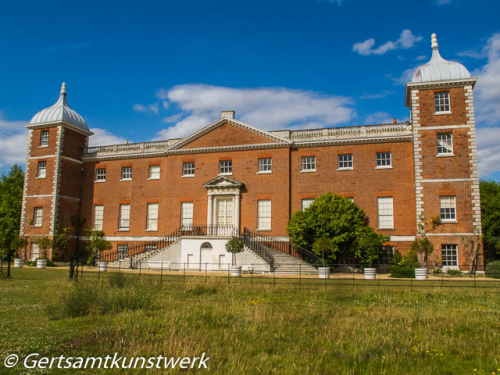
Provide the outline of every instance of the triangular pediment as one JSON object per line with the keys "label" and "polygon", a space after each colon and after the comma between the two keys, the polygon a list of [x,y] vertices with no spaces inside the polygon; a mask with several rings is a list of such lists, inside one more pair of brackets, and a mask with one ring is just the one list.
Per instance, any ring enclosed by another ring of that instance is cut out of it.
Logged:
{"label": "triangular pediment", "polygon": [[219,176],[205,183],[206,184],[202,185],[208,189],[213,188],[239,188],[243,186],[243,183],[240,182],[236,180],[226,176]]}
{"label": "triangular pediment", "polygon": [[232,147],[253,145],[290,144],[290,140],[279,137],[271,133],[251,126],[233,119],[221,118],[200,130],[181,140],[167,149],[167,151],[194,149],[206,149]]}

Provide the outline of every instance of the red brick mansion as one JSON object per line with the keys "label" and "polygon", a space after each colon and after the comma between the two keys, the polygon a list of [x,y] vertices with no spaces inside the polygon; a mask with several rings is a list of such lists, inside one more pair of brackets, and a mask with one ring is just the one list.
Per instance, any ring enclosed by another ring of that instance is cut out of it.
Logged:
{"label": "red brick mansion", "polygon": [[[287,240],[287,222],[295,211],[306,209],[313,199],[329,191],[353,200],[367,215],[373,228],[390,237],[390,245],[403,252],[408,250],[417,233],[417,224],[422,216],[427,219],[440,215],[442,225],[432,231],[427,227],[428,236],[446,267],[463,267],[467,262],[464,252],[464,240],[481,227],[473,90],[476,80],[463,65],[443,59],[439,54],[437,40],[433,34],[431,60],[417,69],[406,86],[405,104],[411,111],[411,122],[304,130],[263,131],[258,124],[247,124],[238,120],[234,111],[222,111],[222,117],[183,139],[92,147],[87,146],[92,133],[83,118],[68,106],[64,83],[57,103],[37,113],[27,126],[29,137],[20,233],[29,239],[28,258],[38,258],[40,249],[36,239],[43,235],[52,236],[57,225],[72,227],[76,216],[95,229],[103,230],[115,249],[126,256],[128,249],[143,243],[159,240],[178,230],[196,227],[218,229],[228,225],[240,231],[247,227],[254,232]],[[199,248],[195,251],[179,254],[179,262],[202,262],[204,254]],[[207,229],[203,233],[204,237],[218,236]]]}

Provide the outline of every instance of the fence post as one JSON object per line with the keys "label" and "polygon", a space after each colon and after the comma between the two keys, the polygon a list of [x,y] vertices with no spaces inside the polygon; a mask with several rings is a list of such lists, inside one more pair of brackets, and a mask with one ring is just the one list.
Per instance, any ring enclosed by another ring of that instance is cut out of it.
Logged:
{"label": "fence post", "polygon": [[142,275],[142,262],[139,262],[140,275]]}
{"label": "fence post", "polygon": [[163,267],[163,260],[161,263],[161,267],[160,280],[160,284],[162,284]]}
{"label": "fence post", "polygon": [[352,274],[352,288],[354,289],[355,284],[355,280],[354,269],[351,270]]}
{"label": "fence post", "polygon": [[474,280],[474,290],[476,293],[476,273],[473,274]]}
{"label": "fence post", "polygon": [[228,262],[228,274],[227,274],[228,276],[227,281],[228,279],[228,283],[230,283],[230,265]]}
{"label": "fence post", "polygon": [[183,273],[184,281],[186,277],[186,264],[184,261],[183,266],[184,268]]}
{"label": "fence post", "polygon": [[254,268],[253,264],[251,264],[251,284],[253,284],[253,280]]}
{"label": "fence post", "polygon": [[207,280],[207,269],[208,263],[205,263],[205,283]]}
{"label": "fence post", "polygon": [[276,274],[276,270],[274,267],[273,272],[273,285],[276,286],[276,276],[275,278]]}
{"label": "fence post", "polygon": [[[83,280],[83,274],[84,264],[82,260],[81,266],[82,264],[81,271],[81,280]],[[78,266],[77,267],[78,269]]]}
{"label": "fence post", "polygon": [[299,262],[299,285],[301,285],[301,273],[302,275],[301,269],[301,265]]}
{"label": "fence post", "polygon": [[413,278],[411,276],[410,278],[410,290],[412,293],[412,282]]}

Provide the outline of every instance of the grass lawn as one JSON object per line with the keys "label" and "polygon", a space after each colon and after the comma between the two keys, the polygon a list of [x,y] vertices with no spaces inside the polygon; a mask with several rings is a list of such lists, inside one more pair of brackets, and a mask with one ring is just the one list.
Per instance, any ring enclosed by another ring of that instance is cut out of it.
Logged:
{"label": "grass lawn", "polygon": [[[412,291],[408,288],[354,288],[349,287],[301,289],[288,285],[229,284],[214,280],[164,281],[160,286],[157,278],[120,275],[84,279],[75,286],[68,281],[66,270],[13,269],[13,279],[0,278],[0,373],[18,374],[30,372],[20,366],[10,369],[3,367],[4,358],[14,353],[22,357],[32,353],[40,353],[47,357],[70,356],[106,356],[118,352],[120,356],[199,356],[204,352],[211,357],[207,364],[211,373],[224,374],[500,374],[500,295],[471,289],[454,288],[443,292],[438,289]],[[148,373],[152,370],[101,370],[84,373]],[[75,370],[45,370],[45,373],[79,373]],[[204,370],[172,370],[189,374]]]}

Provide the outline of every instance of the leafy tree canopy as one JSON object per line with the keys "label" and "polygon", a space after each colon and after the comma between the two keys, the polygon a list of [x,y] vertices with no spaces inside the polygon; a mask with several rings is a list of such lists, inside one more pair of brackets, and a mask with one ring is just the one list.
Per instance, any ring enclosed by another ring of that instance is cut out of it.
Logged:
{"label": "leafy tree canopy", "polygon": [[486,181],[482,180],[480,184],[481,210],[482,214],[482,227],[484,238],[484,256],[487,261],[500,257],[500,183],[492,181]]}
{"label": "leafy tree canopy", "polygon": [[0,251],[3,251],[9,258],[12,257],[17,249],[16,241],[19,236],[21,210],[24,178],[24,172],[18,165],[14,165],[6,175],[4,174],[0,179]]}
{"label": "leafy tree canopy", "polygon": [[[329,260],[334,260],[336,251],[353,251],[359,259],[368,264],[379,258],[383,250],[383,243],[388,239],[384,236],[378,235],[372,228],[368,227],[368,221],[363,210],[355,205],[350,199],[341,197],[329,192],[314,200],[310,207],[304,211],[299,211],[293,214],[287,229],[293,244],[306,249],[311,249],[319,255],[327,255]],[[332,248],[328,253],[324,250]]]}

